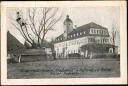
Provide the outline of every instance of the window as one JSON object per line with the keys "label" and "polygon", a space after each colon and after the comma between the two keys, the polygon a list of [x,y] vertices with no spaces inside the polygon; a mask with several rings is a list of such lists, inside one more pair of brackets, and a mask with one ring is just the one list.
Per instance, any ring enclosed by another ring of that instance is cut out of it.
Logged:
{"label": "window", "polygon": [[80,33],[77,33],[77,37],[79,34]]}
{"label": "window", "polygon": [[105,35],[108,35],[108,33],[109,32],[105,31]]}
{"label": "window", "polygon": [[102,35],[105,35],[105,31],[103,31],[104,34]]}
{"label": "window", "polygon": [[74,36],[75,38],[75,33]]}
{"label": "window", "polygon": [[86,34],[85,30],[84,33],[85,34]]}
{"label": "window", "polygon": [[91,31],[92,35],[94,32],[92,28]]}
{"label": "window", "polygon": [[103,35],[103,30],[101,30],[101,34]]}
{"label": "window", "polygon": [[98,31],[97,29],[97,33],[98,35]]}
{"label": "window", "polygon": [[79,41],[77,41],[77,44],[79,44]]}
{"label": "window", "polygon": [[105,39],[103,39],[103,43],[105,43]]}
{"label": "window", "polygon": [[100,30],[98,30],[98,34],[100,34]]}
{"label": "window", "polygon": [[89,37],[88,42],[95,42],[95,38],[90,38]]}
{"label": "window", "polygon": [[97,30],[95,30],[95,34],[97,34]]}
{"label": "window", "polygon": [[100,30],[100,34],[102,34],[102,31],[101,33],[102,30]]}
{"label": "window", "polygon": [[80,34],[81,35],[82,35],[81,31]]}
{"label": "window", "polygon": [[75,49],[74,52],[75,54]]}
{"label": "window", "polygon": [[74,41],[74,46],[76,43],[76,41]]}
{"label": "window", "polygon": [[75,45],[75,41],[72,41],[72,45]]}
{"label": "window", "polygon": [[102,31],[103,36],[104,35],[104,31]]}
{"label": "window", "polygon": [[71,37],[72,39],[72,34]]}
{"label": "window", "polygon": [[108,43],[108,39],[105,39],[105,43]]}

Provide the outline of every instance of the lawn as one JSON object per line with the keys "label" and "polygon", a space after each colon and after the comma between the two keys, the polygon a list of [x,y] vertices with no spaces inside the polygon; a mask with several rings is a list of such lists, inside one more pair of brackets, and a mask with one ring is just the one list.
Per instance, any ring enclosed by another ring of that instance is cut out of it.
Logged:
{"label": "lawn", "polygon": [[45,61],[30,62],[16,63],[9,63],[7,67],[7,78],[10,79],[15,79],[19,78],[19,79],[40,78],[94,78],[115,77],[119,77],[120,75],[120,64],[118,60],[112,59],[62,59],[64,60],[60,59],[62,60]]}

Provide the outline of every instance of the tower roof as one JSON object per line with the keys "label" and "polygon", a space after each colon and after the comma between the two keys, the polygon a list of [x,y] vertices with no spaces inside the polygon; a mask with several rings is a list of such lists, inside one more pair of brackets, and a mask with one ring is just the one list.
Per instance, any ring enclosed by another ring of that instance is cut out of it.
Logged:
{"label": "tower roof", "polygon": [[64,23],[68,22],[72,22],[72,21],[69,17],[69,15],[67,15],[65,21],[64,19]]}

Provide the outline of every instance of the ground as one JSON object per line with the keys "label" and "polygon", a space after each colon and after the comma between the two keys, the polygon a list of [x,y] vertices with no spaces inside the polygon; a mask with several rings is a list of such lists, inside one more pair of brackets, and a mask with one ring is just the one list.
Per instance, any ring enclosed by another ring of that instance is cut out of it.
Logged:
{"label": "ground", "polygon": [[120,75],[120,64],[118,60],[112,59],[59,59],[61,60],[45,61],[30,62],[16,63],[9,63],[7,69],[8,70],[7,74],[7,78],[11,79],[22,78],[20,79],[27,78],[25,79],[32,78],[57,78],[55,77],[62,78],[90,78],[113,77],[119,77]]}

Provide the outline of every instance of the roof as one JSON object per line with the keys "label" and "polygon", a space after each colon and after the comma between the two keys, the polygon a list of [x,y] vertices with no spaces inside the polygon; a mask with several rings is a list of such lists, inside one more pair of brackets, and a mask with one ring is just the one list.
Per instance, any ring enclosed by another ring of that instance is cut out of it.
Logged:
{"label": "roof", "polygon": [[69,17],[69,15],[67,15],[65,21],[64,19],[64,24],[67,22],[72,22],[72,21]]}
{"label": "roof", "polygon": [[42,49],[29,49],[25,50],[22,54],[23,55],[45,55],[45,51]]}
{"label": "roof", "polygon": [[[78,27],[68,34],[68,38],[66,39],[64,39],[64,35],[62,34],[56,38],[56,40],[59,39],[63,39],[59,41],[56,41],[55,43],[69,40],[75,39],[86,36],[98,36],[109,37],[109,33],[108,35],[98,34],[90,34],[89,31],[90,28],[100,29],[104,29],[105,30],[108,32],[108,29],[100,25],[93,22],[90,22],[90,23],[83,25],[79,27]],[[78,34],[80,35],[73,37],[69,37],[74,34]],[[85,31],[85,35],[84,33]],[[81,36],[80,34],[81,32]]]}
{"label": "roof", "polygon": [[8,53],[11,52],[9,53],[14,53],[20,50],[25,48],[25,46],[19,41],[8,31],[7,34],[7,49]]}

